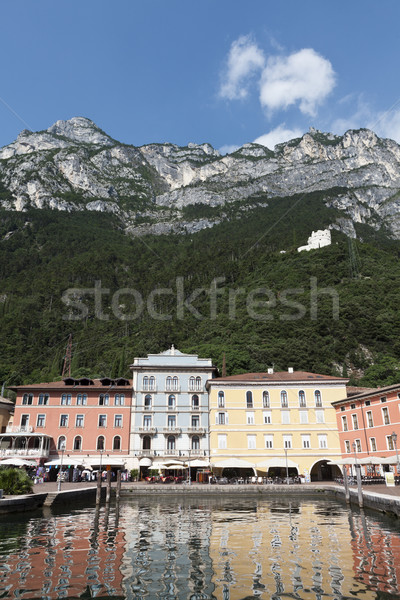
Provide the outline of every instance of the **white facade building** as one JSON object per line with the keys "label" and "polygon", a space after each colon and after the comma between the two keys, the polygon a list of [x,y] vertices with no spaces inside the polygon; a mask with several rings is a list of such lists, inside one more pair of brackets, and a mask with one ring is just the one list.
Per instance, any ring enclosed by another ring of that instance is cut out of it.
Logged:
{"label": "white facade building", "polygon": [[308,244],[304,246],[298,247],[298,252],[304,251],[304,250],[308,251],[313,249],[317,249],[322,247],[331,245],[331,231],[328,229],[322,230],[313,231],[311,235],[308,239]]}

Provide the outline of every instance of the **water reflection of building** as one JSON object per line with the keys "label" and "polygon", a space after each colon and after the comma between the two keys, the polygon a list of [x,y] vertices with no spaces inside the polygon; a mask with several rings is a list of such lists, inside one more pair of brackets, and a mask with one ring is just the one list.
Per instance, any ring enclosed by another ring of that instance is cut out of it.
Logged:
{"label": "water reflection of building", "polygon": [[[78,597],[87,589],[89,598],[96,595],[120,597],[122,574],[120,568],[125,550],[124,531],[114,526],[115,520],[115,511],[111,518],[104,509],[96,512],[93,508],[89,519],[87,511],[66,516],[52,516],[48,518],[34,518],[29,521],[22,538],[20,530],[15,537],[15,547],[2,561],[4,567],[0,587],[1,592],[7,591],[8,597],[39,598]],[[7,544],[12,545],[14,539],[10,537]]]}

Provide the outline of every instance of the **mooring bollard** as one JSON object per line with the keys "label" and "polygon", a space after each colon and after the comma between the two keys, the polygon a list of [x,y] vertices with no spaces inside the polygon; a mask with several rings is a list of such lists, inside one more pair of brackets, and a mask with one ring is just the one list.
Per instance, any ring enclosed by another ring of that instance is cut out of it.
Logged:
{"label": "mooring bollard", "polygon": [[110,502],[111,492],[111,477],[112,473],[111,470],[108,470],[107,473],[107,482],[106,499],[106,503],[108,503]]}
{"label": "mooring bollard", "polygon": [[360,507],[363,508],[363,495],[362,491],[361,474],[361,467],[357,465],[356,468],[357,485],[358,489],[358,502]]}
{"label": "mooring bollard", "polygon": [[121,485],[121,470],[118,470],[117,472],[117,476],[116,493],[116,497],[117,501],[118,501],[120,497]]}
{"label": "mooring bollard", "polygon": [[346,503],[350,503],[350,494],[349,487],[347,470],[345,466],[344,465],[343,474],[343,478],[345,490],[345,495]]}

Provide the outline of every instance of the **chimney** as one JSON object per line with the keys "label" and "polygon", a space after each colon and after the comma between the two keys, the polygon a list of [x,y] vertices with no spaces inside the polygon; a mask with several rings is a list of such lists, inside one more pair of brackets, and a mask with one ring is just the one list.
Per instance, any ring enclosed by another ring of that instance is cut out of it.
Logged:
{"label": "chimney", "polygon": [[271,367],[269,368],[268,369],[268,374],[272,374],[274,373],[274,369]]}
{"label": "chimney", "polygon": [[293,367],[288,367],[288,373],[293,373],[294,371],[293,372]]}

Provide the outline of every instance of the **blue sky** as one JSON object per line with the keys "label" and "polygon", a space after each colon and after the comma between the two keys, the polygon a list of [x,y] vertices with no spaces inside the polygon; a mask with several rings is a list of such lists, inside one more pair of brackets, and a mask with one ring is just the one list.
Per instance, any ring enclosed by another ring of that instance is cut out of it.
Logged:
{"label": "blue sky", "polygon": [[361,0],[327,2],[323,0],[286,1],[255,0],[245,3],[241,0],[114,0],[71,0],[67,2],[15,0],[1,3],[0,146],[11,143],[22,129],[43,130],[58,120],[79,116],[89,117],[115,139],[138,146],[153,142],[171,142],[182,145],[207,142],[224,151],[257,140],[269,146],[306,132],[310,126],[340,134],[350,128],[369,127],[382,136],[400,140],[400,104],[398,27],[400,20],[400,3],[396,0],[380,2]]}

